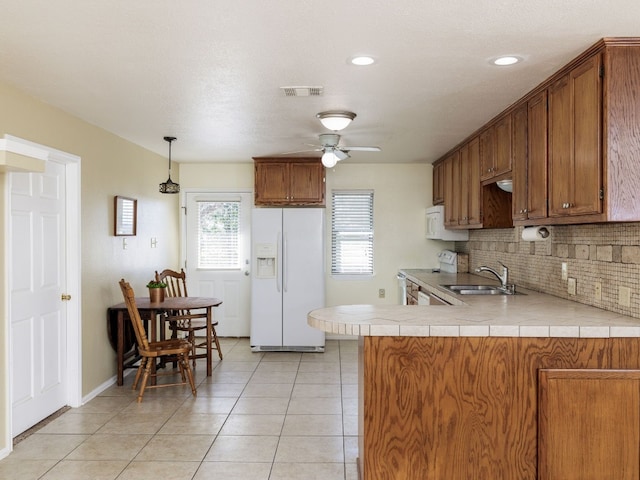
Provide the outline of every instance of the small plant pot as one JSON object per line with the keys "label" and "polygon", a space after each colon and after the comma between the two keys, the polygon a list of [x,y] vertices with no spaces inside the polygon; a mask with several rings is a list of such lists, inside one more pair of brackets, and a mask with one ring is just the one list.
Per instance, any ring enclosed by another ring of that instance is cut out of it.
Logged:
{"label": "small plant pot", "polygon": [[149,288],[149,292],[150,302],[153,303],[159,303],[164,301],[165,293],[165,292],[164,288]]}

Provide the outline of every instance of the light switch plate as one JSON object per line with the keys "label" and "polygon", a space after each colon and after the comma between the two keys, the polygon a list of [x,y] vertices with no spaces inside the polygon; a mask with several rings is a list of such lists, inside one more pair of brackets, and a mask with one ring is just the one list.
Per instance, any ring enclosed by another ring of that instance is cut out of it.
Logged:
{"label": "light switch plate", "polygon": [[594,282],[594,300],[598,301],[602,300],[602,286],[601,282]]}
{"label": "light switch plate", "polygon": [[630,307],[630,303],[631,289],[628,287],[623,286],[619,286],[619,289],[618,302],[620,306],[629,307]]}
{"label": "light switch plate", "polygon": [[576,279],[574,278],[568,278],[568,294],[571,295],[576,295]]}
{"label": "light switch plate", "polygon": [[561,269],[562,280],[567,280],[568,276],[568,267],[567,262],[562,262]]}

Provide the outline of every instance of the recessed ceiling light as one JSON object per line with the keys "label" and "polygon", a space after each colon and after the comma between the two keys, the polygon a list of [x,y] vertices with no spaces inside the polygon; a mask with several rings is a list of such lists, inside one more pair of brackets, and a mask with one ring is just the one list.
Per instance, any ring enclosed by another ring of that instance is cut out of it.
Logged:
{"label": "recessed ceiling light", "polygon": [[513,56],[509,55],[511,56],[502,56],[491,60],[491,63],[498,66],[507,66],[512,65],[518,63],[523,59],[517,56]]}
{"label": "recessed ceiling light", "polygon": [[354,65],[359,66],[366,66],[371,65],[375,63],[375,59],[373,57],[369,56],[354,56],[349,59],[349,62]]}

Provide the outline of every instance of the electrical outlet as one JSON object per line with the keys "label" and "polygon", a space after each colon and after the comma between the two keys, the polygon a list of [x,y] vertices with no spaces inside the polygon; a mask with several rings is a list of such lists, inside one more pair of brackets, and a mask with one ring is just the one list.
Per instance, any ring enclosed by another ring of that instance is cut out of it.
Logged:
{"label": "electrical outlet", "polygon": [[598,301],[602,300],[602,286],[601,282],[594,282],[594,300]]}
{"label": "electrical outlet", "polygon": [[383,288],[379,289],[378,294],[379,298],[385,298],[386,293],[385,289],[381,289]]}
{"label": "electrical outlet", "polygon": [[562,280],[567,280],[568,276],[568,267],[567,262],[562,262],[561,267],[561,272]]}
{"label": "electrical outlet", "polygon": [[126,238],[123,238],[122,241],[122,246],[123,250],[126,250],[128,248],[128,244]]}
{"label": "electrical outlet", "polygon": [[157,239],[156,237],[152,237],[150,242],[151,248],[157,248]]}
{"label": "electrical outlet", "polygon": [[630,304],[631,290],[629,287],[621,286],[619,288],[618,302],[620,306],[629,307],[630,307]]}
{"label": "electrical outlet", "polygon": [[571,295],[576,295],[576,279],[574,278],[568,278],[568,294]]}

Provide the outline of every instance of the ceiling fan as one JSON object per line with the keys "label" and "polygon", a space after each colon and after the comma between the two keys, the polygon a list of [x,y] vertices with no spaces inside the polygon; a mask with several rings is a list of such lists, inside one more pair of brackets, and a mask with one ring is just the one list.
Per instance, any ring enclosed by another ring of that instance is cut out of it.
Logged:
{"label": "ceiling fan", "polygon": [[[350,157],[349,152],[352,151],[362,151],[377,152],[382,150],[376,146],[340,146],[339,144],[341,136],[335,133],[319,134],[319,139],[320,145],[309,145],[316,147],[315,149],[306,151],[314,151],[323,152],[322,159],[323,165],[327,168],[332,168],[340,161]],[[290,152],[293,153],[301,153],[299,152]]]}

